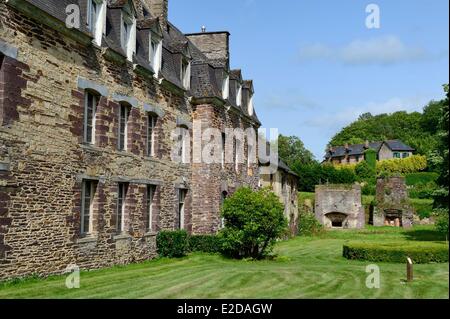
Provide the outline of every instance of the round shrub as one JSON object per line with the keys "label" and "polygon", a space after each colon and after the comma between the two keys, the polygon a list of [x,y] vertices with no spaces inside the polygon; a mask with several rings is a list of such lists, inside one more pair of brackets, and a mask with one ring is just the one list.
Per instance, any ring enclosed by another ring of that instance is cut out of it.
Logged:
{"label": "round shrub", "polygon": [[157,249],[158,253],[161,257],[166,257],[173,258],[182,257],[186,255],[188,251],[188,244],[187,239],[188,235],[185,230],[181,230],[177,231],[162,231],[158,233],[156,240]]}
{"label": "round shrub", "polygon": [[287,234],[287,220],[284,216],[284,208],[279,199],[273,192],[266,188],[256,191],[244,187],[239,189],[230,197],[225,200],[222,209],[222,215],[225,220],[225,227],[219,233],[219,237],[221,241],[221,246],[223,254],[233,258],[249,258],[260,259],[268,255],[271,251],[277,239]]}
{"label": "round shrub", "polygon": [[192,235],[188,237],[188,250],[191,252],[199,252],[212,253],[216,253],[220,252],[221,243],[219,238],[215,235]]}
{"label": "round shrub", "polygon": [[438,263],[444,263],[449,261],[448,243],[444,242],[391,242],[387,243],[373,242],[352,242],[348,243],[343,246],[343,256],[348,259],[355,260],[362,260],[375,262],[405,263],[408,256],[412,259],[413,263],[419,264],[435,262]]}

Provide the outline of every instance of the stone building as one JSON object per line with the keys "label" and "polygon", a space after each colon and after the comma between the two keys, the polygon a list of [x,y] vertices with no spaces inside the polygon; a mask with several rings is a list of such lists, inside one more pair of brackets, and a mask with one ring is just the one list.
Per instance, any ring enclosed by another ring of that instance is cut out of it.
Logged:
{"label": "stone building", "polygon": [[374,226],[386,226],[403,227],[407,228],[413,226],[414,214],[414,210],[408,200],[408,194],[404,177],[391,177],[389,178],[381,178],[377,180],[376,193],[376,206],[374,207],[372,220]]}
{"label": "stone building", "polygon": [[263,187],[268,187],[272,188],[273,192],[278,195],[285,208],[284,213],[289,223],[290,234],[293,236],[298,233],[298,216],[299,212],[298,201],[298,182],[299,176],[294,172],[280,159],[278,164],[278,168],[276,172],[272,174],[260,174],[260,185]]}
{"label": "stone building", "polygon": [[364,160],[364,154],[366,150],[371,149],[375,150],[377,153],[377,159],[378,161],[396,158],[407,158],[413,155],[414,149],[399,140],[386,140],[388,141],[376,142],[369,142],[367,141],[363,144],[357,144],[351,145],[347,144],[343,146],[331,147],[327,150],[324,161],[324,163],[341,164],[353,164],[361,162]]}
{"label": "stone building", "polygon": [[[89,269],[144,260],[155,256],[155,235],[160,230],[184,229],[194,234],[213,233],[221,226],[219,211],[221,200],[243,184],[257,189],[259,180],[258,162],[249,160],[255,152],[248,142],[224,135],[226,128],[258,129],[260,123],[253,108],[253,83],[243,78],[240,70],[230,70],[229,35],[226,31],[185,35],[168,21],[168,0],[0,0],[0,279],[38,273],[43,274],[62,273],[70,263]],[[235,161],[210,164],[192,161],[198,146],[187,137],[195,135],[195,124],[200,128],[214,127],[222,131],[222,145]],[[247,151],[238,156],[238,146]]]}
{"label": "stone building", "polygon": [[355,229],[364,228],[365,224],[365,215],[364,208],[362,204],[361,187],[358,183],[353,185],[317,185],[315,189],[315,215],[319,222],[327,228],[346,229]]}

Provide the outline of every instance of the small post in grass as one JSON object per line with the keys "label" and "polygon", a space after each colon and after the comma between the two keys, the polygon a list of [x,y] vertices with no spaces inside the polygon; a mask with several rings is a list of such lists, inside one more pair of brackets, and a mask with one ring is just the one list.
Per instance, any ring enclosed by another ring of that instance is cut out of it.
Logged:
{"label": "small post in grass", "polygon": [[407,257],[407,282],[412,282],[413,280],[413,263],[410,257]]}

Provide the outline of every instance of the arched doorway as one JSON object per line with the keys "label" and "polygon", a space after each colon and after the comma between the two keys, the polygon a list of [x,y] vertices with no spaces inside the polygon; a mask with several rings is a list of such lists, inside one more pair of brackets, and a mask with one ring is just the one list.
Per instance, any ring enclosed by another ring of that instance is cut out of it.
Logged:
{"label": "arched doorway", "polygon": [[347,218],[348,215],[343,213],[337,212],[333,212],[325,215],[328,219],[330,222],[332,228],[342,228],[345,226],[345,222]]}

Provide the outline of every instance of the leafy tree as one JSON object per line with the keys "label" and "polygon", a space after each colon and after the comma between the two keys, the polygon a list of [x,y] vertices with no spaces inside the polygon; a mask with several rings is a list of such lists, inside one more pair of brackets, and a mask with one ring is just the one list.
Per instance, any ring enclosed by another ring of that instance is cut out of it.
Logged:
{"label": "leafy tree", "polygon": [[230,197],[225,200],[221,212],[225,220],[225,227],[219,232],[219,236],[222,246],[222,252],[226,255],[233,258],[251,258],[260,259],[268,255],[271,251],[277,239],[287,233],[287,220],[284,216],[284,208],[277,196],[267,188],[255,192],[248,188],[244,187],[239,189]]}
{"label": "leafy tree", "polygon": [[278,142],[279,157],[290,167],[296,162],[303,164],[310,164],[315,161],[314,156],[310,151],[306,149],[303,142],[296,136],[287,136],[279,135]]}

